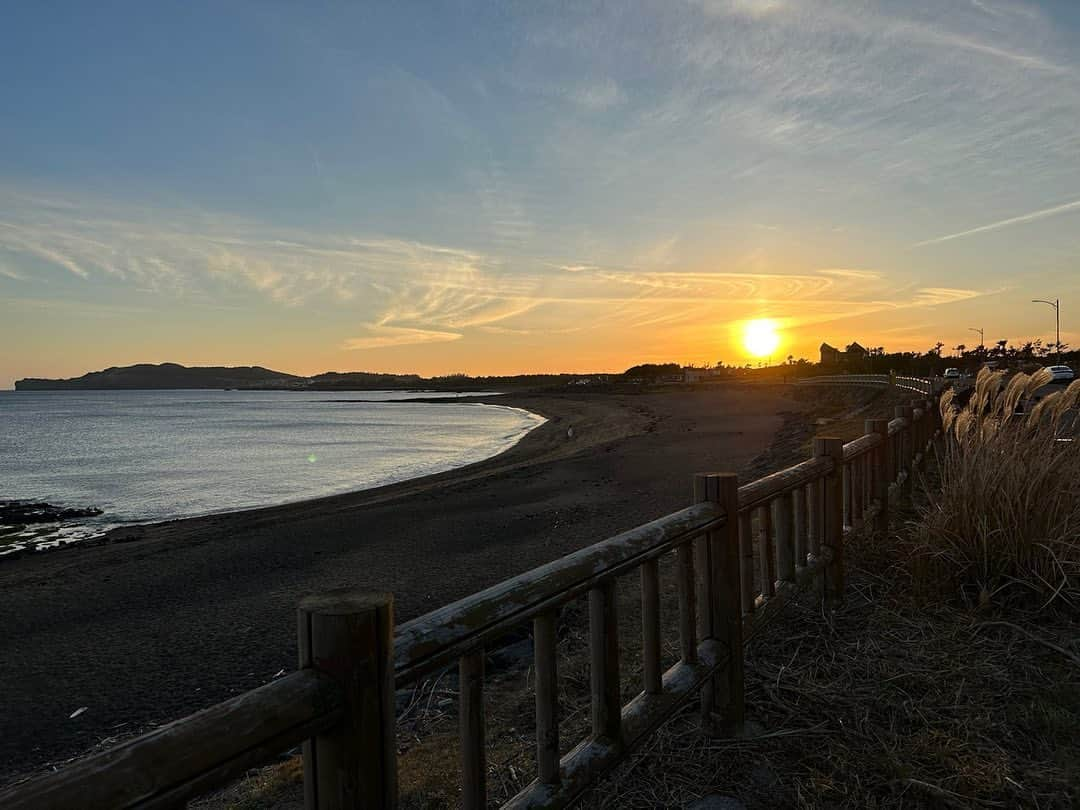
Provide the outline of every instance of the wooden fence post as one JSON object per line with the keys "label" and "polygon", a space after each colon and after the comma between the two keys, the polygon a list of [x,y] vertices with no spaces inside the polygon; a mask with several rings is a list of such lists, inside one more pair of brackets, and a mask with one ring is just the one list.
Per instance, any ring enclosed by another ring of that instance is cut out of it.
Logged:
{"label": "wooden fence post", "polygon": [[617,747],[622,745],[622,735],[616,583],[614,579],[610,579],[590,589],[588,594],[589,624],[591,708],[593,737]]}
{"label": "wooden fence post", "polygon": [[548,612],[534,618],[534,662],[536,681],[537,764],[538,778],[543,785],[558,785],[560,778],[557,657],[556,613]]}
{"label": "wooden fence post", "polygon": [[486,778],[487,772],[483,690],[485,669],[484,650],[480,648],[463,655],[459,660],[459,740],[462,780],[462,807],[466,810],[483,810],[486,806]]}
{"label": "wooden fence post", "polygon": [[725,732],[734,735],[742,732],[745,712],[743,631],[740,556],[740,528],[738,500],[738,476],[732,473],[717,474],[718,499],[725,512],[725,524],[720,533],[720,545],[713,551],[719,559],[717,634],[727,646],[729,655],[722,719]]}
{"label": "wooden fence post", "polygon": [[826,602],[835,604],[843,601],[844,585],[843,510],[843,442],[842,438],[824,437],[814,437],[814,453],[816,457],[830,457],[833,461],[833,470],[826,477],[824,483],[825,493],[823,514],[824,532],[821,544],[830,548],[833,557],[823,573],[824,579],[824,598]]}
{"label": "wooden fence post", "polygon": [[738,506],[738,477],[731,473],[705,473],[694,475],[694,501],[698,503],[708,501],[718,503],[725,510],[725,522],[723,528],[707,533],[700,546],[699,565],[707,569],[698,573],[702,586],[698,609],[699,639],[714,638],[724,643],[729,650],[729,663],[724,680],[717,673],[703,685],[701,692],[702,727],[708,733],[714,730],[713,713],[719,703],[724,732],[733,733],[741,729],[744,715],[743,658],[740,534]]}
{"label": "wooden fence post", "polygon": [[920,451],[923,455],[925,461],[936,430],[936,423],[937,411],[936,404],[933,400],[928,398],[922,401],[921,406],[923,413],[923,430]]}
{"label": "wooden fence post", "polygon": [[[721,550],[719,546],[722,539],[716,532],[711,532],[695,540],[696,557],[695,562],[697,578],[697,637],[699,641],[717,637],[717,596]],[[700,703],[702,729],[707,735],[714,731],[713,717],[717,701],[718,677],[713,676],[702,685]],[[719,489],[717,477],[711,474],[701,473],[693,476],[693,503],[699,503],[719,500]]]}
{"label": "wooden fence post", "polygon": [[[924,437],[927,420],[927,416],[924,400],[914,399],[910,401],[912,413],[912,438],[913,444],[911,456],[913,469],[919,456],[924,450]],[[920,412],[917,421],[915,415],[916,409]]]}
{"label": "wooden fence post", "polygon": [[873,526],[874,531],[884,532],[888,531],[889,493],[888,456],[889,451],[888,442],[888,419],[870,419],[865,421],[865,433],[876,433],[882,438],[878,446],[871,451],[870,462],[871,478],[872,482],[871,497],[877,499],[878,507]]}
{"label": "wooden fence post", "polygon": [[896,407],[897,415],[905,419],[907,423],[905,428],[900,435],[902,439],[900,457],[900,464],[905,472],[905,488],[910,488],[913,482],[914,438],[915,427],[913,409],[910,405]]}
{"label": "wooden fence post", "polygon": [[306,742],[303,747],[305,803],[307,810],[394,810],[397,806],[397,780],[393,640],[393,594],[340,590],[304,598],[298,608],[299,667],[321,670],[340,683],[345,697],[341,724]]}

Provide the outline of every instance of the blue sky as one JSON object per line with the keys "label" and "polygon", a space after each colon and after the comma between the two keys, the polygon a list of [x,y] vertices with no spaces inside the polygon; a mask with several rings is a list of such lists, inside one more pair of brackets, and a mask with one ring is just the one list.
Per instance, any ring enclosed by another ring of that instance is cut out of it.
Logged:
{"label": "blue sky", "polygon": [[356,369],[438,372],[618,369],[642,360],[741,361],[737,326],[748,318],[773,317],[785,330],[785,349],[810,356],[821,339],[913,348],[978,341],[967,327],[985,327],[988,339],[1050,337],[1051,314],[1028,299],[1062,296],[1065,340],[1080,344],[1069,310],[1080,298],[1080,4],[961,0],[893,3],[803,0],[701,0],[626,4],[23,3],[7,11],[0,45],[0,388],[19,376],[65,374],[134,361],[259,363],[298,372]]}

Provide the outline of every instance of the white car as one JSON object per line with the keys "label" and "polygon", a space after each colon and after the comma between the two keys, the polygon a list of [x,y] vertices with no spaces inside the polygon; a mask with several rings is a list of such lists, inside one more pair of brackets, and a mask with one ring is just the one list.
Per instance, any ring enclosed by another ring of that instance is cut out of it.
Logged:
{"label": "white car", "polygon": [[1052,373],[1052,381],[1056,382],[1061,381],[1070,381],[1074,379],[1074,372],[1069,366],[1061,365],[1055,365],[1051,366],[1048,366],[1044,369]]}
{"label": "white car", "polygon": [[949,379],[958,379],[961,377],[961,373],[959,369],[955,368],[947,368],[944,373],[944,378]]}

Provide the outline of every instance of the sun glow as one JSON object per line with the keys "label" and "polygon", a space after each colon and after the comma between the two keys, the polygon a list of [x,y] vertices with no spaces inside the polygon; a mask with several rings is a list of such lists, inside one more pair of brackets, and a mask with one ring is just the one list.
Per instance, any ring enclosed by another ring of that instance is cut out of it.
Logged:
{"label": "sun glow", "polygon": [[769,356],[777,350],[780,344],[780,337],[775,321],[768,319],[757,319],[745,323],[743,330],[743,345],[751,356],[760,358]]}

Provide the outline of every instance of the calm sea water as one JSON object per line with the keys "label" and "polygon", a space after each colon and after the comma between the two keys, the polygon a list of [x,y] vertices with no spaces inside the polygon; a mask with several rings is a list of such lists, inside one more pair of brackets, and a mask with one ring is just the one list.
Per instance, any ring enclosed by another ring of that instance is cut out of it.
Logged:
{"label": "calm sea water", "polygon": [[440,396],[413,392],[358,392],[104,391],[100,392],[1,392],[0,402],[0,499],[33,499],[70,507],[96,506],[106,510],[101,518],[16,536],[0,536],[0,555],[19,546],[47,547],[80,539],[111,525],[191,516],[288,502],[382,485],[463,466],[500,453],[545,420],[520,409],[489,405],[393,402],[415,396]]}

